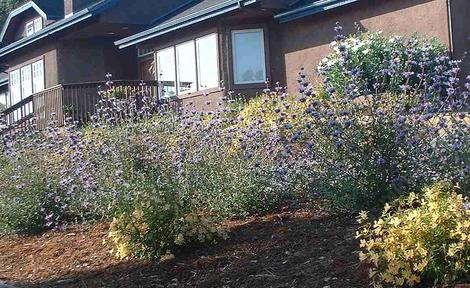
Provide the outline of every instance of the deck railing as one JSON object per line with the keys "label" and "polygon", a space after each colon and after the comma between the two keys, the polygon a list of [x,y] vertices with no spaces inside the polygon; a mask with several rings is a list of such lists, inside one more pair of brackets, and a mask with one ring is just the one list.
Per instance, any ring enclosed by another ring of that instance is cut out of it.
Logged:
{"label": "deck railing", "polygon": [[103,93],[111,88],[114,94],[122,98],[128,99],[132,97],[144,95],[152,97],[157,95],[158,84],[157,81],[122,80],[114,81],[110,87],[105,81],[70,84],[64,84],[55,86],[34,94],[26,98],[5,110],[1,113],[4,124],[7,128],[2,130],[20,129],[22,127],[27,126],[34,118],[38,129],[44,129],[50,121],[54,121],[59,125],[63,125],[66,117],[71,118],[72,121],[84,122],[88,121],[90,116],[96,111],[96,107]]}

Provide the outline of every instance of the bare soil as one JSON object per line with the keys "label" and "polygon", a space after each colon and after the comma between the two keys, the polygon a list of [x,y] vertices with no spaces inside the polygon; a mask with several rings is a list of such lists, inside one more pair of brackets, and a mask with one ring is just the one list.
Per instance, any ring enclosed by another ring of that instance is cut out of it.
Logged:
{"label": "bare soil", "polygon": [[163,262],[159,261],[119,261],[110,253],[111,247],[102,241],[107,237],[108,224],[73,226],[62,232],[54,232],[32,237],[0,237],[0,280],[19,287],[222,287],[226,288],[233,287],[308,287],[312,288],[355,287],[368,287],[367,270],[358,260],[358,242],[353,238],[357,226],[352,216],[344,215],[331,215],[318,209],[299,208],[285,208],[278,212],[265,216],[230,222],[231,238],[210,247],[179,251],[174,259]]}

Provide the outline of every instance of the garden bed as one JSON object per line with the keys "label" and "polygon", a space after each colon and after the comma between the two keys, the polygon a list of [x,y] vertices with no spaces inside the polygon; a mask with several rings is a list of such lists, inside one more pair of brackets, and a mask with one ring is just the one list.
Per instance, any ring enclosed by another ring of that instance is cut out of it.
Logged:
{"label": "garden bed", "polygon": [[211,247],[185,251],[180,251],[174,259],[163,262],[119,261],[110,253],[111,247],[103,243],[108,233],[108,224],[71,227],[64,232],[46,234],[34,237],[6,237],[0,240],[0,281],[6,281],[21,287],[367,287],[367,271],[359,262],[357,254],[358,246],[354,236],[357,226],[353,217],[333,215],[309,207],[282,209],[276,213],[261,217],[254,217],[244,221],[234,221],[230,223],[231,228],[230,239]]}

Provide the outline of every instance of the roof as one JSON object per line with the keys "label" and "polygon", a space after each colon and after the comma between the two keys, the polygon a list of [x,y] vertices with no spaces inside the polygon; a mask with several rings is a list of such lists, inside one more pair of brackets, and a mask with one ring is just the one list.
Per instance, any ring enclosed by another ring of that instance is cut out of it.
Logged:
{"label": "roof", "polygon": [[258,0],[192,0],[164,16],[154,20],[154,24],[150,28],[138,33],[115,42],[115,43],[119,48],[123,48],[131,46],[147,40],[200,22],[224,14],[258,2]]}
{"label": "roof", "polygon": [[[103,12],[117,4],[118,0],[100,0],[66,18],[63,18],[57,21],[52,24],[47,26],[36,33],[30,36],[23,38],[8,45],[4,47],[0,48],[0,57],[4,56],[10,53],[26,46],[51,35],[63,30],[73,25],[81,22],[94,16],[98,15]],[[33,2],[29,2],[19,8],[27,5],[37,5]],[[52,0],[41,0],[44,2],[52,2]]]}
{"label": "roof", "polygon": [[[50,17],[58,19],[63,18],[64,14],[64,2],[62,1],[41,0],[40,0],[33,0],[32,2],[36,3],[36,5]],[[50,19],[52,18],[47,18]]]}
{"label": "roof", "polygon": [[341,6],[359,1],[360,0],[298,0],[291,3],[289,10],[285,12],[279,14],[274,17],[277,19],[282,23],[283,23],[295,20],[311,15],[319,13],[336,8]]}

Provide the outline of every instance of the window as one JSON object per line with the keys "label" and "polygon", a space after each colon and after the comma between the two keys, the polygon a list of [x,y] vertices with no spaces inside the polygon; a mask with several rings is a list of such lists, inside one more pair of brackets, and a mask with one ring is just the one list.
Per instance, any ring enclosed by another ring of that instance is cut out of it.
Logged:
{"label": "window", "polygon": [[173,47],[158,51],[156,54],[158,76],[158,80],[161,84],[161,97],[176,96],[212,88],[217,88],[219,84],[218,53],[217,42],[217,34],[211,34],[200,38],[179,44]]}
{"label": "window", "polygon": [[[40,60],[31,64],[10,72],[10,92],[11,106],[30,96],[34,93],[42,91],[45,87],[44,68],[44,64],[43,60]],[[26,109],[26,114],[32,112],[32,102]],[[15,119],[19,119],[19,115],[17,111]]]}
{"label": "window", "polygon": [[35,33],[42,29],[43,27],[43,25],[42,18],[36,18],[34,21],[34,31]]}
{"label": "window", "polygon": [[243,84],[262,83],[266,81],[265,47],[263,29],[251,29],[249,30],[236,30],[232,31],[232,43],[234,79],[235,84]]}
{"label": "window", "polygon": [[177,68],[178,90],[179,94],[191,93],[197,91],[197,86],[196,66],[195,47],[194,41],[190,41],[176,46],[176,58]]}
{"label": "window", "polygon": [[137,49],[138,53],[138,57],[143,57],[153,54],[153,49],[143,48],[139,48]]}
{"label": "window", "polygon": [[218,57],[214,57],[214,55],[218,55],[217,42],[217,34],[213,34],[208,36],[203,37],[196,40],[196,48],[197,54],[198,70],[199,90],[202,90],[213,87],[218,87],[219,84]]}
{"label": "window", "polygon": [[45,86],[44,79],[44,70],[43,59],[32,64],[32,77],[33,93],[36,93],[41,91],[44,90]]}
{"label": "window", "polygon": [[26,37],[34,34],[35,33],[36,33],[43,28],[43,22],[42,18],[37,18],[25,24],[25,33]]}
{"label": "window", "polygon": [[34,34],[34,22],[28,22],[26,25],[25,29],[26,33],[25,31],[26,36],[30,36],[30,35]]}
{"label": "window", "polygon": [[8,92],[1,92],[0,95],[0,112],[4,110],[8,107]]}
{"label": "window", "polygon": [[168,97],[176,95],[176,78],[175,59],[175,55],[174,48],[173,47],[157,52],[157,63],[158,79],[160,82],[162,87],[160,87],[161,97]]}
{"label": "window", "polygon": [[[20,74],[20,70],[17,70],[10,72],[10,78],[9,82],[10,90],[11,101],[11,105],[13,105],[21,101],[21,87]],[[20,117],[19,111],[16,111],[13,116],[15,120],[19,119]]]}
{"label": "window", "polygon": [[31,69],[31,65],[29,65],[22,68],[21,69],[21,87],[22,99],[23,99],[29,96],[33,93],[32,90],[32,84]]}

